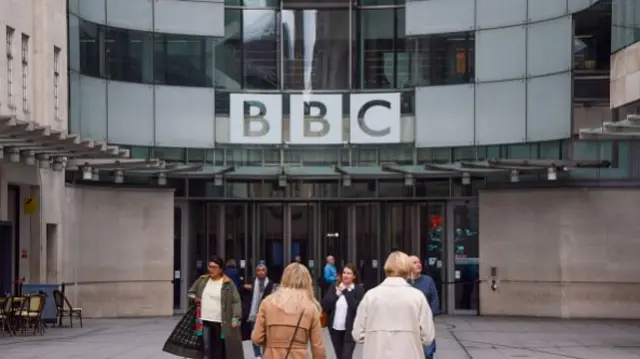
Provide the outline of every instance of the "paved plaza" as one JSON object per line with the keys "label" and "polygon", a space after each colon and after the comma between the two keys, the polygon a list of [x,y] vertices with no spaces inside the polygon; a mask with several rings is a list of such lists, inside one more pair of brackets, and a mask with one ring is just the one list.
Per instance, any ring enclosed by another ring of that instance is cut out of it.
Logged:
{"label": "paved plaza", "polygon": [[[570,321],[539,319],[472,317],[437,317],[438,359],[481,359],[524,358],[547,359],[555,358],[584,359],[613,359],[640,358],[640,321],[602,321],[582,320]],[[161,351],[161,346],[179,318],[147,318],[143,319],[120,319],[86,320],[84,328],[50,328],[44,336],[21,336],[0,338],[0,359],[33,359],[37,358],[58,359],[113,359],[176,358]],[[249,342],[245,342],[245,357],[251,359]],[[359,347],[354,358],[363,358]],[[325,343],[330,347],[330,340],[325,335]],[[328,358],[335,358],[332,353]]]}

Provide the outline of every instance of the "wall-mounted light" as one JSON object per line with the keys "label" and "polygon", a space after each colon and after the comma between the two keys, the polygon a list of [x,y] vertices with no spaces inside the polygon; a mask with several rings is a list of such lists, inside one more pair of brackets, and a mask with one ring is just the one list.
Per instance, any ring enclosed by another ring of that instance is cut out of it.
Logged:
{"label": "wall-mounted light", "polygon": [[514,170],[516,169],[512,170],[511,169],[510,176],[510,181],[513,183],[519,182],[519,174],[518,170]]}
{"label": "wall-mounted light", "polygon": [[351,185],[351,177],[347,175],[344,175],[342,179],[342,185],[345,187],[350,187]]}
{"label": "wall-mounted light", "polygon": [[85,167],[82,167],[82,179],[85,180],[92,180],[92,171],[91,167],[87,166],[83,166]]}
{"label": "wall-mounted light", "polygon": [[553,181],[557,180],[557,173],[555,168],[553,167],[549,167],[547,170],[547,179],[551,181]]}
{"label": "wall-mounted light", "polygon": [[281,174],[278,178],[278,185],[281,187],[286,187],[287,185],[287,181],[286,176],[282,175]]}
{"label": "wall-mounted light", "polygon": [[409,174],[405,176],[404,181],[405,186],[412,187],[410,186],[414,186],[415,183],[413,175]]}
{"label": "wall-mounted light", "polygon": [[122,170],[116,170],[114,173],[114,182],[120,184],[124,182],[124,174]]}
{"label": "wall-mounted light", "polygon": [[20,153],[18,149],[12,148],[11,150],[10,148],[9,158],[9,162],[12,163],[19,163],[20,161]]}
{"label": "wall-mounted light", "polygon": [[35,165],[36,163],[36,159],[34,151],[26,151],[25,156],[25,164],[30,165]]}
{"label": "wall-mounted light", "polygon": [[462,184],[465,185],[469,185],[471,182],[471,177],[469,173],[468,172],[464,172],[462,175]]}
{"label": "wall-mounted light", "polygon": [[214,185],[217,186],[222,186],[223,184],[223,179],[222,175],[215,175],[214,178]]}
{"label": "wall-mounted light", "polygon": [[166,186],[167,184],[167,178],[165,173],[160,173],[157,178],[157,182],[159,186]]}
{"label": "wall-mounted light", "polygon": [[57,157],[53,159],[53,170],[56,171],[62,171],[65,166],[65,163],[63,159],[59,157]]}
{"label": "wall-mounted light", "polygon": [[96,168],[94,168],[92,172],[92,180],[95,181],[99,181],[100,179],[100,170]]}
{"label": "wall-mounted light", "polygon": [[51,159],[50,158],[48,155],[39,155],[38,158],[38,166],[42,169],[46,169],[50,168]]}

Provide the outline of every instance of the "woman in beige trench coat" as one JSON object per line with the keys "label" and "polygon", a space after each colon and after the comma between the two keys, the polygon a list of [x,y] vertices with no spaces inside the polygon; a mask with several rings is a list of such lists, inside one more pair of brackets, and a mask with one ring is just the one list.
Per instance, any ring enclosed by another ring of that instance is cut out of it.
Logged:
{"label": "woman in beige trench coat", "polygon": [[366,292],[358,308],[353,327],[352,334],[356,343],[363,343],[363,358],[370,359],[387,359],[391,358],[412,359],[424,359],[424,347],[432,343],[435,337],[435,332],[432,313],[424,294],[407,283],[412,264],[407,254],[400,252],[392,252],[383,266],[387,277],[380,285]]}
{"label": "woman in beige trench coat", "polygon": [[314,359],[327,359],[320,319],[321,309],[320,305],[313,295],[312,280],[307,268],[298,263],[292,263],[285,268],[280,285],[273,294],[264,299],[260,306],[251,338],[254,343],[264,348],[263,359],[309,359],[307,344],[311,343],[311,351]]}

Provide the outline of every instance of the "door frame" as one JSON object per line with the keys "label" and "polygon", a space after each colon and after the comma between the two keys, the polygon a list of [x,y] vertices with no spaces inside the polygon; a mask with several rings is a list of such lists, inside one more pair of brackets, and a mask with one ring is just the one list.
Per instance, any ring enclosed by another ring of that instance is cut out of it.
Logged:
{"label": "door frame", "polygon": [[478,200],[449,200],[446,205],[446,214],[445,218],[446,224],[445,232],[446,242],[444,246],[445,254],[445,269],[446,297],[446,303],[447,313],[453,315],[478,315],[478,310],[470,310],[456,309],[456,292],[455,245],[455,207],[462,206],[478,207]]}
{"label": "door frame", "polygon": [[181,238],[181,258],[180,273],[179,273],[181,282],[180,285],[180,301],[179,308],[175,309],[173,313],[180,314],[185,313],[187,308],[187,296],[188,286],[190,285],[188,275],[190,268],[191,258],[189,257],[191,244],[190,239],[190,223],[189,202],[185,200],[176,200],[174,203],[174,209],[179,208],[181,212],[181,232],[180,230]]}

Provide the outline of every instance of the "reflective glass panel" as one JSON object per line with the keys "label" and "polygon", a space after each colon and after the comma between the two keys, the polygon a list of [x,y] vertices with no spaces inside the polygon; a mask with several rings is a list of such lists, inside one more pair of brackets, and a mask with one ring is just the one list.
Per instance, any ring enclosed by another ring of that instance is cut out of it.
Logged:
{"label": "reflective glass panel", "polygon": [[359,6],[375,6],[394,5],[400,5],[405,3],[405,0],[358,0],[357,2]]}
{"label": "reflective glass panel", "polygon": [[114,80],[141,83],[149,83],[153,82],[153,39],[151,33],[125,29],[107,27],[105,34],[105,62],[107,78]]}
{"label": "reflective glass panel", "polygon": [[400,88],[410,85],[411,79],[411,41],[404,38],[404,9],[388,8],[384,9],[362,9],[357,11],[358,35],[358,51],[355,57],[357,62],[355,75],[358,88],[369,89]]}
{"label": "reflective glass panel", "polygon": [[244,88],[251,89],[278,89],[278,48],[279,41],[278,28],[279,17],[276,10],[253,10],[242,10],[242,46],[243,78]]}
{"label": "reflective glass panel", "polygon": [[225,0],[225,5],[232,6],[236,6],[257,7],[278,7],[281,1],[277,0]]}
{"label": "reflective glass panel", "polygon": [[285,89],[325,90],[349,88],[349,52],[351,48],[350,33],[351,33],[348,9],[307,9],[303,10],[284,10],[282,17],[284,84]]}
{"label": "reflective glass panel", "polygon": [[417,78],[417,85],[419,86],[459,84],[472,82],[474,78],[474,38],[473,33],[467,32],[461,33],[423,36],[417,38],[417,42],[415,55]]}
{"label": "reflective glass panel", "polygon": [[213,70],[213,55],[214,39],[205,37],[185,35],[161,34],[155,34],[155,82],[159,84],[164,84],[178,86],[187,86],[210,87],[214,83]]}
{"label": "reflective glass panel", "polygon": [[237,9],[225,9],[225,36],[218,44],[215,49],[215,69],[216,87],[233,90],[242,88],[243,79],[242,50],[243,41],[242,38],[242,21],[243,10]]}
{"label": "reflective glass panel", "polygon": [[82,73],[91,76],[100,76],[100,41],[102,30],[101,26],[80,19],[79,23],[80,69]]}

